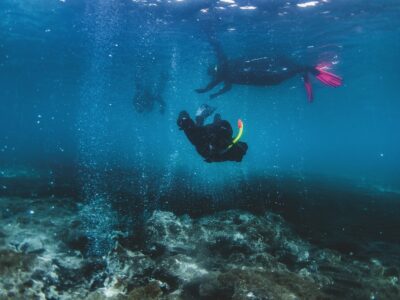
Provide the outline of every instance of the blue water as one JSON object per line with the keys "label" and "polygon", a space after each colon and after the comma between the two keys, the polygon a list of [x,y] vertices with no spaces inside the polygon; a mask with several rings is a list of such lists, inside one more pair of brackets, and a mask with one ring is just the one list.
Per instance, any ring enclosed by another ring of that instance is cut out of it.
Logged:
{"label": "blue water", "polygon": [[[400,78],[400,2],[396,0],[168,0],[0,0],[0,299],[13,299],[295,299],[399,299],[400,246],[400,103],[398,94]],[[211,81],[206,71],[218,61],[210,40],[219,44],[228,58],[284,56],[304,65],[331,62],[331,72],[343,77],[343,85],[337,88],[326,87],[315,78],[311,78],[315,99],[309,104],[301,75],[274,86],[262,87],[234,85],[232,90],[214,99],[194,91]],[[179,113],[185,109],[192,117],[203,103],[215,106],[222,117],[230,122],[236,135],[238,118],[244,121],[244,133],[241,139],[249,148],[242,162],[206,163],[176,124]],[[138,112],[134,103],[144,91],[151,91],[165,101],[164,113],[158,101],[145,112]]]}
{"label": "blue water", "polygon": [[[310,177],[342,180],[353,186],[361,186],[377,191],[400,191],[400,105],[398,93],[400,50],[400,3],[396,1],[242,1],[238,0],[226,1],[117,1],[51,0],[30,1],[2,0],[0,4],[0,128],[0,161],[2,168],[77,169],[79,198],[87,205],[81,211],[94,238],[115,227],[115,213],[110,205],[112,195],[108,192],[109,174],[122,169],[131,174],[123,178],[114,175],[112,185],[134,190],[136,204],[144,208],[145,212],[160,205],[159,201],[178,181],[194,193],[208,193],[215,202],[231,197],[220,186],[235,188],[244,182],[250,185],[254,175],[263,178],[288,176],[303,180]],[[313,79],[315,102],[308,103],[301,78],[297,76],[277,86],[269,87],[234,86],[233,90],[214,100],[208,99],[208,94],[197,94],[193,90],[208,83],[207,67],[217,61],[206,37],[209,32],[213,33],[229,57],[283,54],[310,65],[327,60],[334,62],[332,71],[344,78],[344,85],[336,89],[328,88]],[[186,110],[192,115],[203,102],[217,107],[219,113],[234,125],[239,117],[244,121],[245,131],[242,140],[248,143],[250,149],[241,163],[230,162],[206,164],[175,124],[180,110]],[[135,93],[135,81],[139,78],[151,87],[156,85],[162,71],[167,74],[168,80],[163,96],[166,103],[166,113],[160,114],[156,106],[153,112],[141,114],[134,110],[132,100]],[[191,202],[190,197],[182,196],[182,201]],[[97,217],[105,216],[98,224]],[[285,191],[283,182],[279,189]]]}

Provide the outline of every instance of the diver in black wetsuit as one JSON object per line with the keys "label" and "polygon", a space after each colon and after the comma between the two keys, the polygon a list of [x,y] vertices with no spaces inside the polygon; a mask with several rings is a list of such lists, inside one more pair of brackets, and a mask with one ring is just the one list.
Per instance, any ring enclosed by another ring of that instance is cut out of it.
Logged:
{"label": "diver in black wetsuit", "polygon": [[209,68],[208,73],[212,78],[206,87],[194,90],[199,93],[204,93],[209,91],[222,82],[224,84],[222,89],[215,93],[210,95],[210,98],[214,98],[231,90],[233,84],[263,86],[277,85],[286,80],[294,76],[299,74],[303,76],[304,83],[308,99],[311,103],[313,99],[312,87],[309,78],[309,74],[313,75],[320,81],[326,85],[333,87],[339,87],[342,83],[342,79],[336,75],[326,71],[326,68],[330,66],[330,63],[323,63],[316,66],[307,66],[297,64],[291,60],[282,56],[274,56],[251,58],[228,59],[223,52],[221,47],[215,38],[209,38],[210,43],[217,55],[217,65]]}
{"label": "diver in black wetsuit", "polygon": [[165,111],[166,104],[162,96],[165,89],[167,78],[166,74],[161,74],[159,82],[153,85],[153,88],[149,85],[144,83],[142,78],[138,78],[135,82],[136,86],[136,92],[133,98],[133,103],[135,110],[139,113],[149,113],[154,109],[155,103],[159,103],[159,110],[162,115]]}
{"label": "diver in black wetsuit", "polygon": [[182,111],[179,115],[177,122],[180,129],[184,131],[190,142],[195,146],[198,153],[204,158],[206,162],[214,162],[233,161],[240,162],[247,151],[248,147],[246,143],[242,142],[233,142],[232,135],[232,128],[228,121],[222,120],[220,115],[216,114],[214,117],[213,123],[205,125],[204,124],[205,119],[214,113],[215,108],[212,108],[207,105],[202,105],[196,115],[195,121],[192,120],[186,111]]}

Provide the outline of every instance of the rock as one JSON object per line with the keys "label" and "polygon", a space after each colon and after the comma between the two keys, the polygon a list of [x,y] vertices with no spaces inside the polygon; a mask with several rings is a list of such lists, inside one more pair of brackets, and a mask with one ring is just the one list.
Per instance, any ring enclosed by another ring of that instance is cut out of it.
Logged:
{"label": "rock", "polygon": [[197,277],[203,276],[209,272],[200,266],[193,258],[183,255],[179,254],[168,258],[164,260],[160,263],[160,268],[163,269],[168,270],[168,272],[177,278],[182,282],[187,282]]}
{"label": "rock", "polygon": [[83,278],[89,278],[87,279],[93,278],[94,274],[100,273],[104,270],[106,266],[105,262],[99,259],[94,259],[90,260],[86,260],[82,266],[79,273]]}
{"label": "rock", "polygon": [[222,237],[217,237],[215,241],[210,245],[209,246],[209,250],[215,254],[220,255],[226,258],[227,258],[234,254],[240,253],[246,255],[248,255],[254,251],[249,247],[249,245],[243,240],[235,240],[234,238],[226,236],[220,236]]}
{"label": "rock", "polygon": [[88,250],[89,244],[89,238],[83,233],[78,230],[74,230],[70,228],[63,228],[58,234],[58,235],[62,241],[66,244],[66,246],[72,250],[76,250],[81,252],[82,254],[86,254]]}
{"label": "rock", "polygon": [[149,256],[154,259],[162,256],[167,253],[166,252],[167,249],[166,246],[159,243],[154,243],[150,245],[149,245],[145,248],[143,252],[144,254]]}
{"label": "rock", "polygon": [[83,235],[79,235],[79,236],[72,237],[66,241],[67,246],[73,250],[77,250],[84,254],[87,252],[89,244],[89,240],[87,236]]}
{"label": "rock", "polygon": [[374,254],[363,260],[310,244],[299,237],[281,217],[271,213],[259,216],[240,211],[226,211],[192,219],[187,216],[177,216],[169,212],[156,211],[143,225],[143,240],[124,232],[118,237],[115,248],[103,257],[92,258],[81,254],[87,252],[88,240],[75,213],[66,211],[56,216],[50,215],[55,226],[45,227],[46,219],[38,224],[29,221],[29,226],[18,225],[16,218],[12,218],[12,225],[7,227],[7,236],[0,238],[7,242],[3,247],[15,246],[13,250],[0,248],[0,299],[90,299],[94,300],[159,299],[177,300],[206,299],[258,300],[271,299],[330,299],[352,297],[356,299],[364,299],[373,296],[380,299],[399,299],[400,293],[398,283],[398,252],[393,249],[392,256],[374,256],[385,248],[379,244],[374,245]]}
{"label": "rock", "polygon": [[32,219],[24,216],[18,216],[20,217],[16,217],[18,218],[16,219],[19,224],[23,225],[27,225],[31,223]]}
{"label": "rock", "polygon": [[193,258],[180,254],[168,257],[159,262],[157,269],[153,271],[152,277],[158,280],[165,284],[160,287],[164,292],[171,292],[177,290],[182,284],[187,283],[195,279],[203,276],[209,272],[200,266],[198,264]]}
{"label": "rock", "polygon": [[70,228],[75,229],[81,226],[82,224],[81,220],[74,220],[70,222]]}
{"label": "rock", "polygon": [[46,272],[44,270],[40,269],[37,269],[32,273],[31,277],[33,280],[42,281],[46,278]]}
{"label": "rock", "polygon": [[194,250],[194,245],[190,241],[189,233],[192,227],[191,219],[187,217],[178,218],[174,214],[169,212],[155,211],[151,217],[147,221],[145,225],[145,232],[147,245],[152,245],[157,244],[162,245],[169,251],[177,253],[181,253],[185,251]]}
{"label": "rock", "polygon": [[395,267],[390,267],[386,269],[385,268],[384,275],[384,276],[391,277],[399,277],[399,269],[398,269]]}
{"label": "rock", "polygon": [[42,240],[43,237],[44,239],[44,234],[33,236],[31,234],[19,233],[20,234],[9,237],[7,241],[8,241],[9,245],[13,247],[17,252],[20,252],[28,254],[41,254],[46,251],[45,250],[44,244]]}
{"label": "rock", "polygon": [[233,282],[229,282],[225,285],[221,285],[216,275],[208,275],[199,278],[184,285],[183,289],[183,293],[184,299],[216,299],[225,300],[231,299],[234,293],[234,289]]}
{"label": "rock", "polygon": [[92,292],[87,295],[86,299],[89,300],[116,300],[114,299],[109,299],[112,297],[108,297],[104,295],[101,291],[94,291],[96,292]]}
{"label": "rock", "polygon": [[17,252],[10,250],[0,250],[0,273],[2,276],[13,273],[18,270],[27,271],[30,267],[35,259],[35,255],[31,254],[26,254]]}
{"label": "rock", "polygon": [[108,256],[106,260],[107,266],[107,272],[116,274],[121,280],[121,284],[127,287],[137,286],[146,283],[147,277],[151,275],[155,268],[155,262],[148,256],[147,256],[140,251],[131,251],[126,249],[119,246]]}
{"label": "rock", "polygon": [[24,242],[18,246],[19,251],[24,252],[22,253],[41,254],[46,251],[45,250],[43,243],[38,239],[32,238],[22,241]]}
{"label": "rock", "polygon": [[138,287],[134,289],[127,295],[126,299],[129,300],[153,300],[160,299],[163,293],[158,283],[156,282],[152,282],[147,285],[142,287]]}
{"label": "rock", "polygon": [[152,277],[162,283],[160,286],[163,292],[170,293],[176,290],[180,287],[181,283],[181,282],[180,278],[173,274],[168,270],[164,268],[160,267],[157,267],[152,274]]}
{"label": "rock", "polygon": [[54,263],[57,267],[57,273],[58,283],[57,285],[60,290],[67,290],[73,287],[77,284],[82,284],[86,282],[91,282],[91,287],[101,287],[104,281],[104,275],[105,264],[103,260],[97,259],[86,259],[77,267],[74,265],[70,265],[65,262],[54,260],[53,264]]}

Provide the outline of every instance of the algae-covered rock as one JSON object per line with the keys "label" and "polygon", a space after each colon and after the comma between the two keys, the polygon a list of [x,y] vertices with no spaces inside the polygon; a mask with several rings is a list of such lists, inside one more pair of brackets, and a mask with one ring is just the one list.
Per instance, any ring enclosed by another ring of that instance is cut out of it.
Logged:
{"label": "algae-covered rock", "polygon": [[154,300],[161,299],[161,297],[163,293],[158,283],[156,282],[152,282],[142,287],[138,287],[134,289],[127,295],[126,299],[129,300]]}
{"label": "algae-covered rock", "polygon": [[322,295],[317,285],[307,280],[301,278],[295,274],[287,272],[273,272],[254,270],[250,270],[232,269],[231,271],[203,277],[189,283],[184,286],[184,296],[190,299],[234,299],[238,300],[253,299],[319,299]]}
{"label": "algae-covered rock", "polygon": [[194,245],[191,241],[190,234],[192,227],[191,219],[187,217],[176,217],[173,213],[167,212],[155,211],[151,217],[146,221],[145,232],[147,242],[153,244],[163,244],[170,252],[180,252],[194,249]]}
{"label": "algae-covered rock", "polygon": [[[35,209],[35,223],[31,216],[26,216],[26,210],[20,202],[21,208],[14,213],[23,215],[27,222],[21,222],[10,216],[0,238],[4,243],[0,245],[0,299],[120,300],[133,299],[164,299],[168,300],[215,299],[249,300],[266,299],[368,299],[372,297],[379,299],[400,299],[398,258],[395,250],[392,255],[383,260],[370,255],[358,260],[356,256],[317,247],[302,239],[293,230],[280,216],[272,213],[257,216],[246,212],[235,210],[221,212],[197,218],[175,215],[170,212],[155,211],[142,226],[144,240],[136,241],[134,233],[124,235],[124,241],[116,239],[115,247],[106,255],[94,257],[88,255],[86,243],[84,237],[83,223],[79,221],[73,207],[64,207],[62,212],[48,208],[41,203],[41,217],[37,218],[39,209]],[[382,249],[382,244],[373,244],[373,254]],[[33,202],[28,201],[30,209]]]}
{"label": "algae-covered rock", "polygon": [[35,254],[26,254],[9,250],[0,250],[0,276],[4,276],[20,271],[28,271],[33,262],[35,258]]}

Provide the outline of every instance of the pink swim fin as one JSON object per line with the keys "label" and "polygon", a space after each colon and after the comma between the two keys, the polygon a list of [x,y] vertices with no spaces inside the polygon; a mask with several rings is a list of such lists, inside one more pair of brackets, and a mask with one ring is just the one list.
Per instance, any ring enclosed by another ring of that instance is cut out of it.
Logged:
{"label": "pink swim fin", "polygon": [[305,88],[307,93],[308,102],[310,102],[310,104],[313,100],[313,95],[312,86],[309,78],[309,74],[307,73],[303,75],[303,79]]}
{"label": "pink swim fin", "polygon": [[342,78],[336,75],[325,70],[328,65],[325,63],[323,63],[316,66],[315,69],[317,71],[316,78],[320,81],[326,85],[333,87],[338,87],[342,85]]}
{"label": "pink swim fin", "polygon": [[311,70],[303,75],[303,78],[304,84],[307,94],[308,101],[311,103],[313,100],[313,92],[311,82],[309,77],[309,73],[313,74],[316,78],[324,84],[331,87],[338,87],[342,85],[342,81],[343,81],[341,77],[327,71],[325,70],[331,66],[331,64],[329,63],[322,63],[313,68],[315,70]]}

